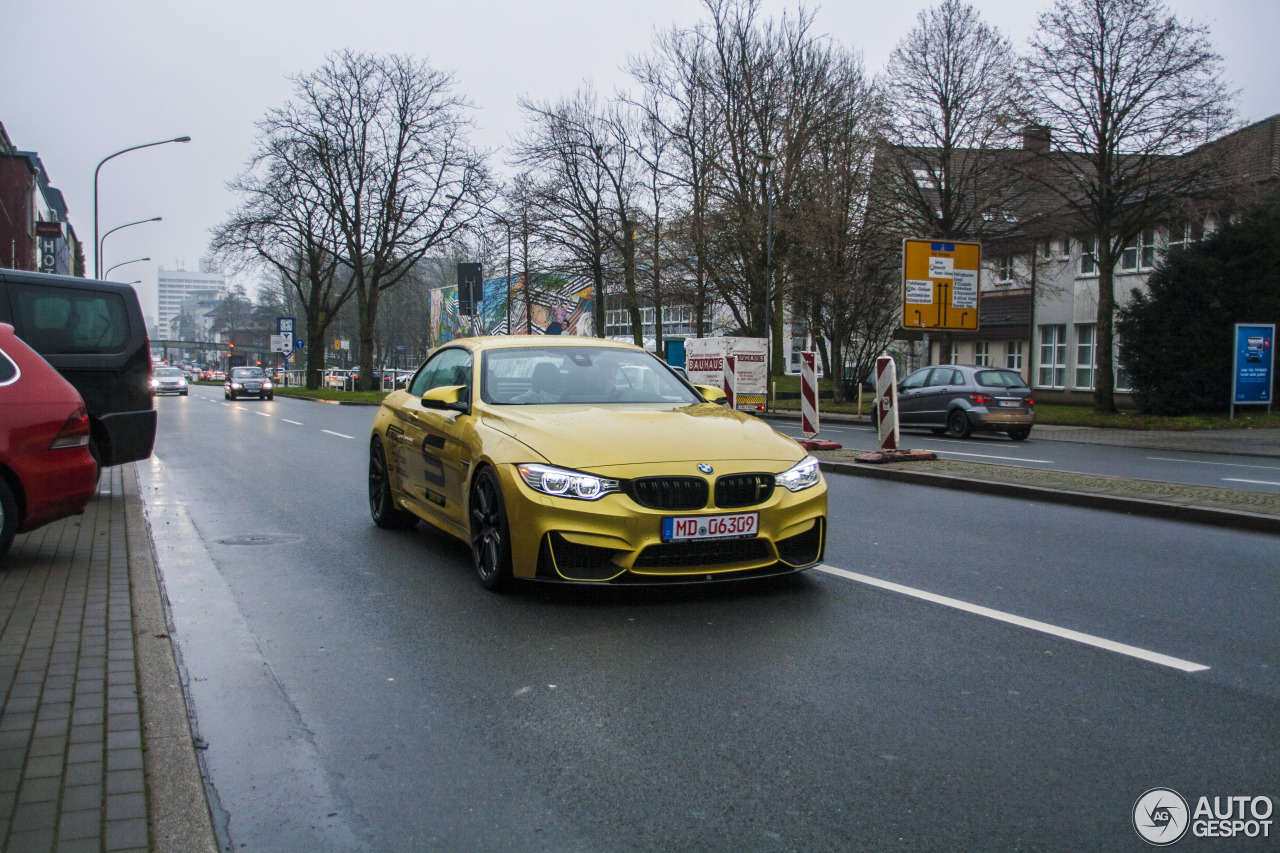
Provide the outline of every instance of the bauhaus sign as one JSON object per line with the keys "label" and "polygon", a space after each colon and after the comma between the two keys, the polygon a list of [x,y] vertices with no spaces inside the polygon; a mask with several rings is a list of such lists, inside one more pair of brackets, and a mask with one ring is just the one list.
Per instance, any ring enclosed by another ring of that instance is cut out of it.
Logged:
{"label": "bauhaus sign", "polygon": [[977,330],[981,257],[981,243],[908,238],[903,241],[902,327],[907,329],[936,330]]}

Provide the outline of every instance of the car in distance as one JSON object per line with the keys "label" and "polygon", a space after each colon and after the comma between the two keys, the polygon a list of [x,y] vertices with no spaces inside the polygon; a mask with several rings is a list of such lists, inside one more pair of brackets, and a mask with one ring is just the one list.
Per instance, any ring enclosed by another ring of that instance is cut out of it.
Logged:
{"label": "car in distance", "polygon": [[268,400],[273,400],[273,385],[270,379],[261,367],[233,367],[227,376],[224,385],[224,399],[235,400],[243,396],[250,396]]}
{"label": "car in distance", "polygon": [[500,589],[514,578],[586,584],[670,584],[755,578],[799,572],[820,562],[825,546],[827,491],[817,460],[761,420],[716,404],[679,378],[656,356],[630,344],[565,336],[506,336],[456,340],[432,352],[405,389],[388,394],[375,417],[370,441],[368,486],[372,520],[382,528],[410,527],[422,519],[470,544],[474,569],[485,588]]}
{"label": "car in distance", "polygon": [[999,431],[1007,433],[1012,440],[1021,441],[1028,437],[1035,420],[1032,392],[1017,371],[978,365],[941,365],[922,368],[909,375],[898,384],[899,423],[903,427],[927,427],[937,434],[945,433],[956,438],[966,438],[974,431]]}
{"label": "car in distance", "polygon": [[7,553],[15,535],[82,511],[93,496],[98,478],[98,465],[88,449],[91,431],[89,414],[80,393],[49,364],[15,335],[13,326],[0,323],[0,559]]}
{"label": "car in distance", "polygon": [[151,384],[152,393],[157,395],[164,394],[177,394],[183,396],[188,396],[188,381],[186,375],[182,369],[175,367],[157,367],[153,369]]}

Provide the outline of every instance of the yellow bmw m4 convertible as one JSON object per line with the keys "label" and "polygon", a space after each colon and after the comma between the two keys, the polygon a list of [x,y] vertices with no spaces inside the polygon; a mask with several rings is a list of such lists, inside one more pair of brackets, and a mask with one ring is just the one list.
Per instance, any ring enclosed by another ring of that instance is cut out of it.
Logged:
{"label": "yellow bmw m4 convertible", "polygon": [[556,336],[505,336],[456,340],[433,351],[406,386],[385,398],[372,427],[368,481],[371,515],[380,528],[404,528],[424,520],[470,544],[475,572],[486,589],[501,589],[514,578],[589,584],[686,583],[765,577],[801,571],[822,561],[826,529],[826,485],[815,458],[764,422],[709,401],[717,392],[691,386],[655,356],[635,346],[598,339]]}

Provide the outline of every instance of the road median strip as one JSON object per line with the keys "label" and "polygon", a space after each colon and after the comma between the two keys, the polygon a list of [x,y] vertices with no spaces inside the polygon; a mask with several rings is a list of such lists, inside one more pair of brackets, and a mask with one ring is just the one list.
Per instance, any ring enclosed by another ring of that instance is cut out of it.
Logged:
{"label": "road median strip", "polygon": [[815,453],[824,471],[1058,503],[1280,534],[1280,495],[1268,492],[1026,468],[940,458],[928,461],[893,463],[871,466],[852,461],[859,451],[840,450]]}

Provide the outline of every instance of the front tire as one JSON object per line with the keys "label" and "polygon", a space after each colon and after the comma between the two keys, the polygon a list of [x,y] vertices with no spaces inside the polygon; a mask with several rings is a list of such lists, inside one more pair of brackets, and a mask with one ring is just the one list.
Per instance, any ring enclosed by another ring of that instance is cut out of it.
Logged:
{"label": "front tire", "polygon": [[387,462],[381,438],[375,434],[371,440],[368,482],[370,513],[376,526],[385,529],[410,529],[417,523],[417,518],[410,513],[395,508],[390,488],[390,480]]}
{"label": "front tire", "polygon": [[961,409],[954,409],[948,417],[947,426],[947,431],[950,436],[957,439],[966,439],[970,434],[971,430],[971,426],[966,413]]}
{"label": "front tire", "polygon": [[484,468],[477,475],[470,494],[470,523],[473,567],[482,585],[490,591],[500,591],[509,584],[512,574],[509,528],[500,486],[497,476],[491,468]]}

